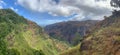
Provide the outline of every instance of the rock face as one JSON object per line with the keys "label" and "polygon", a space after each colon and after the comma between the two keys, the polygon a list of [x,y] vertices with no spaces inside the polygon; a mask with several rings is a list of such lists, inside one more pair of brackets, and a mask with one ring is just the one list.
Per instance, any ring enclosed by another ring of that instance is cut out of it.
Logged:
{"label": "rock face", "polygon": [[120,55],[120,12],[118,11],[113,12],[113,15],[110,16],[105,18],[104,20],[97,23],[95,28],[98,28],[96,29],[84,39],[81,43],[79,50],[78,49],[74,49],[61,54],[62,55]]}
{"label": "rock face", "polygon": [[62,40],[66,41],[70,43],[72,43],[76,40],[73,39],[78,38],[79,38],[84,36],[90,32],[92,27],[96,25],[95,24],[99,21],[93,20],[88,20],[86,21],[74,21],[62,22],[50,25],[49,25],[44,28],[45,30],[51,37],[56,38],[60,40]]}
{"label": "rock face", "polygon": [[120,55],[120,12],[115,11],[110,17],[105,18],[105,20],[101,21],[98,26],[99,26],[99,29],[97,30],[91,35],[83,41],[81,45],[81,49],[80,50],[84,53],[82,54],[91,55]]}

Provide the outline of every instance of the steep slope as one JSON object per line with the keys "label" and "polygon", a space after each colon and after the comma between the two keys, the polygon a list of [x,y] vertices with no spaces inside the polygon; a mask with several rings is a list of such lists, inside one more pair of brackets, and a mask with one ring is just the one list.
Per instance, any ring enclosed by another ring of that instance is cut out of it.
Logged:
{"label": "steep slope", "polygon": [[[44,30],[39,26],[35,23],[25,19],[25,18],[16,14],[16,13],[9,9],[1,9],[0,12],[0,55],[57,55],[58,53],[59,52],[63,50],[63,49],[67,49],[69,47],[65,44],[64,44],[61,42],[54,39],[50,39],[48,35],[44,33]],[[61,45],[60,49],[57,45],[58,45],[61,44]]]}
{"label": "steep slope", "polygon": [[99,21],[95,20],[88,20],[86,21],[74,21],[62,22],[50,25],[49,25],[45,27],[45,31],[52,37],[57,39],[66,41],[72,44],[76,45],[80,39],[79,38],[84,36],[88,34],[89,33],[90,33],[92,27],[96,25],[95,24]]}
{"label": "steep slope", "polygon": [[114,14],[109,17],[108,17],[104,20],[97,24],[99,24],[99,28],[94,31],[94,32],[81,42],[81,44],[79,48],[80,49],[77,49],[71,52],[71,51],[66,52],[68,53],[64,52],[59,55],[120,55],[120,12],[117,12],[117,15],[116,12]]}

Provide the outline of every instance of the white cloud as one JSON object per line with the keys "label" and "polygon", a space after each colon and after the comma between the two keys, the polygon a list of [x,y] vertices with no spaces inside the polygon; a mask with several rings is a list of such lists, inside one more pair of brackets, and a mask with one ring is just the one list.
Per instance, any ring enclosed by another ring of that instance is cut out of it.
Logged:
{"label": "white cloud", "polygon": [[105,15],[110,15],[111,13],[109,12],[113,9],[112,8],[110,5],[110,0],[59,0],[59,2],[57,2],[54,0],[18,0],[18,4],[19,4],[24,7],[31,10],[39,12],[48,12],[48,14],[50,14],[54,16],[69,16],[74,14],[78,14],[70,19],[71,20],[84,20],[88,19],[101,20],[101,17]]}
{"label": "white cloud", "polygon": [[4,7],[0,6],[0,10],[1,9]]}
{"label": "white cloud", "polygon": [[3,6],[7,5],[6,4],[3,0],[0,0],[0,9],[3,9]]}
{"label": "white cloud", "polygon": [[9,8],[13,10],[16,12],[18,12],[18,9],[16,9],[12,7]]}

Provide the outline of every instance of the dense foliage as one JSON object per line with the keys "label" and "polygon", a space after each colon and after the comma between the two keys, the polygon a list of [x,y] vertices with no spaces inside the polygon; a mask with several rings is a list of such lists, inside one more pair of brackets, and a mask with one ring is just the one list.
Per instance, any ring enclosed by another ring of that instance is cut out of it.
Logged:
{"label": "dense foliage", "polygon": [[[62,43],[59,41],[55,41],[54,39],[50,39],[48,35],[46,34],[45,33],[43,29],[35,23],[24,18],[25,17],[20,16],[10,9],[0,9],[0,55],[57,55],[59,50],[59,52],[61,51],[68,48],[68,46],[67,45]],[[62,46],[60,47],[56,46],[59,45],[58,44]]]}

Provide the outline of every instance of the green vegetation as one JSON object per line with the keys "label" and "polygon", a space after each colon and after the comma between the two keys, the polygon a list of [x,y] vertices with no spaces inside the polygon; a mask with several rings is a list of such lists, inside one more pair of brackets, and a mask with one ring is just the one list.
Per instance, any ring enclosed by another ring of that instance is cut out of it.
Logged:
{"label": "green vegetation", "polygon": [[[49,36],[43,32],[45,31],[35,23],[25,19],[25,18],[16,14],[16,13],[9,9],[0,9],[0,55],[58,55],[58,51],[61,52],[61,51],[66,49],[70,46],[66,46],[68,45],[62,43],[62,42],[49,38]],[[56,46],[59,45],[58,44],[62,46],[60,47]]]}
{"label": "green vegetation", "polygon": [[[77,32],[73,35],[75,35],[74,39],[72,39],[73,43],[72,44],[78,46],[71,48],[69,48],[70,45],[65,43],[64,41],[59,41],[56,39],[51,38],[46,34],[42,28],[35,23],[25,19],[24,17],[18,15],[11,10],[9,9],[1,9],[0,12],[0,55],[120,55],[120,50],[119,52],[120,44],[120,11],[118,12],[116,11],[112,13],[114,14],[109,17],[106,17],[105,20],[99,22],[97,26],[96,24],[97,27],[93,27],[93,29],[96,28],[98,28],[94,30],[94,31],[89,34],[83,39],[79,33]],[[79,45],[76,44],[80,43],[79,44]]]}
{"label": "green vegetation", "polygon": [[[78,47],[77,45],[76,47],[66,51],[60,54],[61,55],[120,55],[120,50],[119,52],[120,44],[120,16],[117,16],[120,15],[120,14],[116,14],[118,15],[116,16],[117,15],[112,15],[99,23],[100,24],[97,26],[98,28],[92,33],[90,34],[82,41],[80,46]],[[99,25],[100,25],[100,27],[98,27]]]}
{"label": "green vegetation", "polygon": [[58,55],[82,55],[80,51],[80,45],[82,44],[80,44],[75,47],[68,49],[68,50],[61,53]]}
{"label": "green vegetation", "polygon": [[71,21],[61,22],[49,25],[48,25],[45,27],[44,28],[47,34],[48,33],[52,38],[57,39],[58,39],[58,40],[66,42],[72,45],[73,46],[77,45],[77,43],[78,45],[81,39],[92,31],[92,27],[96,25],[95,24],[99,21],[95,20],[87,20],[85,21]]}
{"label": "green vegetation", "polygon": [[8,55],[20,55],[20,52],[18,50],[14,49],[8,49],[7,54]]}
{"label": "green vegetation", "polygon": [[76,45],[80,43],[83,39],[83,37],[78,33],[76,33],[74,38],[73,41],[73,45]]}

